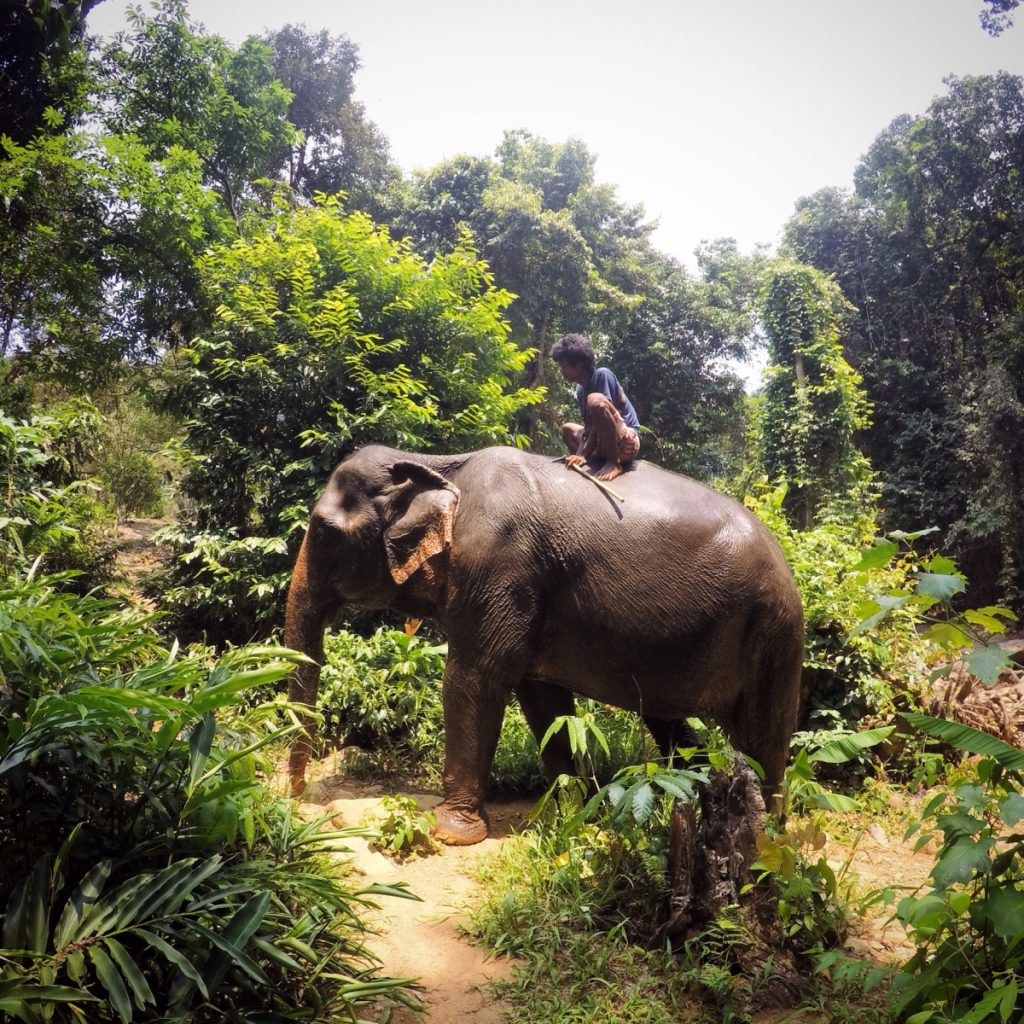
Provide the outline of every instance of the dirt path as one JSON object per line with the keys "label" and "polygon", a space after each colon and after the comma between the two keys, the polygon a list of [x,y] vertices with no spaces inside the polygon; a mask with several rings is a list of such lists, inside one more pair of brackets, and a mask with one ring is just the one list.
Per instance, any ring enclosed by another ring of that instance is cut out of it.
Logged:
{"label": "dirt path", "polygon": [[[489,856],[524,820],[532,802],[488,804],[493,837],[472,847],[444,847],[429,856],[414,856],[401,863],[372,849],[365,839],[350,840],[352,864],[370,882],[389,884],[404,882],[423,902],[380,897],[379,908],[367,922],[378,931],[365,944],[380,958],[385,975],[416,978],[423,987],[424,1017],[400,1007],[390,1019],[396,1024],[464,1024],[498,1024],[508,1008],[490,994],[486,986],[490,979],[509,975],[508,961],[488,959],[486,950],[472,944],[459,930],[465,903],[475,884],[474,875],[481,860]],[[337,775],[316,779],[316,771],[299,808],[304,817],[317,817],[329,811],[337,827],[357,826],[380,807],[380,789]],[[439,802],[439,797],[412,793],[421,809],[427,809]]]}
{"label": "dirt path", "polygon": [[[532,802],[489,803],[493,837],[473,847],[443,847],[436,853],[399,862],[371,848],[366,839],[351,839],[351,862],[366,881],[387,884],[405,882],[422,903],[381,897],[378,910],[367,921],[378,932],[365,943],[381,959],[383,974],[417,979],[422,988],[424,1017],[400,1007],[390,1019],[396,1024],[443,1024],[500,1024],[510,1008],[487,990],[489,980],[510,976],[510,963],[488,958],[487,951],[471,943],[460,931],[466,905],[473,893],[477,866],[524,824]],[[858,838],[851,854],[850,844],[829,840],[827,856],[836,871],[845,870],[857,879],[859,892],[887,886],[914,888],[926,880],[935,853],[930,847],[917,852],[897,834],[888,834],[874,823]],[[330,761],[312,767],[310,785],[299,808],[304,817],[315,818],[329,812],[336,827],[358,826],[379,809],[382,788],[333,773]],[[846,948],[851,955],[881,962],[904,960],[914,952],[901,926],[891,919],[891,908],[877,907],[868,918],[851,917]],[[411,793],[422,810],[435,806],[440,797]],[[772,1024],[791,1015],[775,1011],[758,1016],[759,1024]],[[800,1018],[810,1023],[818,1019],[813,1015]]]}

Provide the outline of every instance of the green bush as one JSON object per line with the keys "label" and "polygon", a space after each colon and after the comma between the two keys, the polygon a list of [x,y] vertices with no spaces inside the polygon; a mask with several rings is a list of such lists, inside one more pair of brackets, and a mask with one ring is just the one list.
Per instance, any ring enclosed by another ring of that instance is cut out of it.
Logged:
{"label": "green bush", "polygon": [[289,804],[271,798],[262,784],[261,750],[293,733],[296,725],[281,726],[281,705],[235,709],[245,692],[285,677],[297,656],[280,648],[241,648],[213,661],[206,652],[185,653],[162,646],[147,620],[96,597],[61,594],[50,579],[11,578],[0,592],[0,906],[0,1011],[27,1024],[59,1022],[258,1019],[348,1020],[358,1005],[384,995],[407,999],[399,983],[375,977],[375,965],[361,944],[358,912],[372,889],[351,889],[324,860],[324,852],[344,836],[293,820]]}
{"label": "green bush", "polygon": [[1024,753],[991,736],[961,724],[914,714],[907,716],[911,724],[965,752],[981,756],[971,766],[971,779],[952,793],[940,792],[926,806],[922,821],[911,826],[907,838],[921,830],[918,846],[938,836],[939,848],[926,890],[902,899],[896,913],[917,945],[917,952],[904,967],[897,985],[896,1013],[910,1024],[927,1024],[956,1021],[974,1024],[1006,1024],[1024,1019],[1024,781]]}
{"label": "green bush", "polygon": [[[448,645],[381,626],[368,639],[346,629],[329,632],[325,639],[325,657],[317,703],[322,720],[322,735],[327,743],[355,745],[369,751],[371,768],[387,773],[399,772],[437,786],[441,780],[444,750],[444,722],[441,684]],[[507,707],[489,782],[491,794],[539,793],[547,786],[536,742],[514,698]],[[581,700],[580,711],[604,733],[608,749],[594,751],[593,775],[606,782],[621,766],[638,759],[651,743],[637,715]]]}
{"label": "green bush", "polygon": [[0,489],[4,496],[4,509],[0,519],[0,574],[27,570],[38,558],[40,571],[54,573],[73,570],[77,575],[64,577],[60,585],[84,592],[108,582],[112,571],[115,547],[109,529],[109,515],[95,497],[96,483],[80,478],[99,429],[100,419],[95,407],[86,401],[77,400],[26,421],[13,420],[0,413]]}
{"label": "green bush", "polygon": [[192,409],[185,445],[189,456],[182,488],[186,502],[181,524],[166,534],[179,553],[161,597],[183,635],[238,642],[269,635],[280,622],[286,587],[311,506],[340,458],[370,440],[418,450],[453,450],[515,441],[508,429],[514,413],[542,396],[512,384],[531,355],[511,342],[502,312],[513,296],[494,287],[488,268],[464,245],[427,263],[361,214],[345,214],[334,200],[324,200],[311,207],[282,204],[252,235],[210,250],[200,261],[200,272],[216,319],[209,332],[193,340],[187,352],[190,363],[174,396],[176,407]]}
{"label": "green bush", "polygon": [[902,700],[908,679],[920,674],[921,647],[911,617],[899,614],[886,622],[879,631],[850,635],[861,620],[868,587],[878,590],[903,586],[912,568],[908,563],[862,566],[864,548],[876,537],[870,519],[851,527],[828,523],[803,532],[792,527],[782,512],[787,488],[783,485],[746,497],[746,504],[774,533],[793,572],[803,602],[805,620],[804,707],[794,744],[801,747],[828,741],[835,732],[855,730],[859,725],[890,717]]}

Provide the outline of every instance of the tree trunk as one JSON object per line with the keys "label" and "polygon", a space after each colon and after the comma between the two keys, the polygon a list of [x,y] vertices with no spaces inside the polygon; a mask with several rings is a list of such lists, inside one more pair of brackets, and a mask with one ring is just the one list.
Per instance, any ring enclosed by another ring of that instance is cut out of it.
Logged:
{"label": "tree trunk", "polygon": [[756,977],[770,967],[770,980],[757,988],[757,1006],[790,1004],[806,983],[783,933],[777,914],[777,895],[770,881],[756,882],[750,866],[758,856],[756,841],[764,829],[766,812],[759,782],[743,758],[737,755],[733,772],[713,771],[699,798],[699,816],[694,805],[676,801],[670,822],[668,882],[670,890],[668,915],[655,943],[680,946],[689,939],[694,939],[730,907],[739,907],[748,940],[736,944],[731,951],[743,976]]}

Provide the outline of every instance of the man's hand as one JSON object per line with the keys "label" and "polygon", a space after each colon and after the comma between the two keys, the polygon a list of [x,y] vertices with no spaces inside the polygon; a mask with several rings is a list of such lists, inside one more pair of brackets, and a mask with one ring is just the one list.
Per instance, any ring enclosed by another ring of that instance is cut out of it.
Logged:
{"label": "man's hand", "polygon": [[565,456],[565,464],[568,466],[584,466],[586,463],[586,457],[580,454],[573,454]]}

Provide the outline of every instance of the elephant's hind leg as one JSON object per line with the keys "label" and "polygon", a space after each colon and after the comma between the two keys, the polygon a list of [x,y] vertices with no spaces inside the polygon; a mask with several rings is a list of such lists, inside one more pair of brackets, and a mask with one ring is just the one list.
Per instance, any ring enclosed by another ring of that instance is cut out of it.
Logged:
{"label": "elephant's hind leg", "polygon": [[[523,714],[539,747],[551,725],[560,716],[572,716],[575,710],[573,693],[561,687],[524,678],[515,688]],[[575,770],[569,743],[567,730],[563,729],[552,735],[541,751],[541,757],[549,783],[564,774],[574,774]]]}
{"label": "elephant's hind leg", "polygon": [[704,746],[704,741],[685,719],[659,719],[644,714],[643,720],[655,741],[663,757],[671,763],[678,747],[690,748],[700,748]]}

